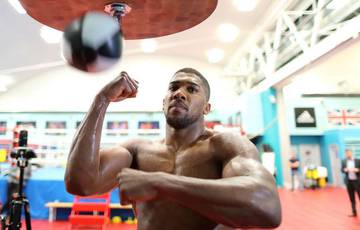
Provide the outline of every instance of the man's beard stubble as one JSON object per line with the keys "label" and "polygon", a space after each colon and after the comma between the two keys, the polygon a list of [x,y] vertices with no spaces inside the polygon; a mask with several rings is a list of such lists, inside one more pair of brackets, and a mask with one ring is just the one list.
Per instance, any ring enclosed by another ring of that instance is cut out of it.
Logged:
{"label": "man's beard stubble", "polygon": [[167,116],[166,118],[167,124],[175,129],[183,129],[196,122],[199,118],[200,117],[192,116],[186,116],[186,115],[182,117],[173,117]]}

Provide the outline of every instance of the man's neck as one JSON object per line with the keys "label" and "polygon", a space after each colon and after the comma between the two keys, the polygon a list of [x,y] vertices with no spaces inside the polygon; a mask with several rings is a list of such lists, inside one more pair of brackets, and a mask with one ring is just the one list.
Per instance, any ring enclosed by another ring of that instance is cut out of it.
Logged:
{"label": "man's neck", "polygon": [[196,141],[204,132],[205,131],[204,122],[203,120],[194,123],[183,129],[175,129],[167,124],[166,128],[166,132],[165,141],[166,145],[170,146],[176,151],[180,150],[185,148]]}

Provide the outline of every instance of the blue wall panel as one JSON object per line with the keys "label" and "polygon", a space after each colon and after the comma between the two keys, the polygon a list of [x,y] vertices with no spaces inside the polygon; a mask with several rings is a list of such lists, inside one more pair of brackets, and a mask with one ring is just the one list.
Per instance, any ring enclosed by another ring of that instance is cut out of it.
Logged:
{"label": "blue wall panel", "polygon": [[279,138],[279,129],[277,119],[277,107],[276,103],[272,103],[270,100],[271,97],[275,97],[276,90],[272,88],[268,90],[261,93],[261,97],[263,116],[263,121],[265,129],[262,137],[258,139],[257,145],[261,150],[261,145],[265,144],[269,144],[273,150],[275,154],[276,178],[277,185],[283,186],[283,178],[282,165],[281,152]]}

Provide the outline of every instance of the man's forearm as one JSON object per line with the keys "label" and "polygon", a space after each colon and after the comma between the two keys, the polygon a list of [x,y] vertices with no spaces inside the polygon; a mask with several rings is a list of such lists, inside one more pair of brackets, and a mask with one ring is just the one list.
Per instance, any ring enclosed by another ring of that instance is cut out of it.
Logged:
{"label": "man's forearm", "polygon": [[213,180],[200,179],[173,175],[164,173],[160,173],[161,178],[158,187],[160,195],[180,204],[188,207],[217,222],[233,227],[249,227],[253,226],[260,227],[275,227],[279,225],[281,218],[281,211],[279,199],[273,185],[269,182],[263,183],[264,181],[255,177],[247,176],[243,176]]}
{"label": "man's forearm", "polygon": [[91,194],[99,174],[99,167],[100,163],[99,148],[104,117],[109,103],[103,95],[99,94],[95,98],[94,102],[93,102],[89,111],[80,126],[76,134],[71,147],[66,170],[65,179],[67,190],[71,193],[82,195],[86,195]]}

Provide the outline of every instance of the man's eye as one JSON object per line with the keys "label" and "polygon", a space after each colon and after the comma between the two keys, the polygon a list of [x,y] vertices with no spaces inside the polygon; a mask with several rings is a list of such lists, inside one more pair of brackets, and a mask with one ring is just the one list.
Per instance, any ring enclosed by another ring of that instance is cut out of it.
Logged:
{"label": "man's eye", "polygon": [[193,93],[197,91],[198,90],[194,89],[196,88],[191,86],[187,88],[188,92]]}
{"label": "man's eye", "polygon": [[175,91],[179,88],[175,86],[174,86],[170,86],[169,89],[171,91]]}

